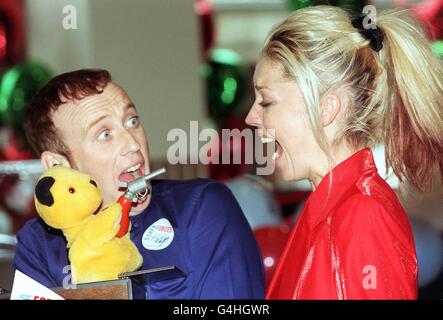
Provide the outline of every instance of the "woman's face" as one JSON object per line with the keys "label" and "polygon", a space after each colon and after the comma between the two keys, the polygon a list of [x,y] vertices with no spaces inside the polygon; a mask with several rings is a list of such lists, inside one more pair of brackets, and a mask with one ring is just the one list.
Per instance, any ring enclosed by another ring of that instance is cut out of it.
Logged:
{"label": "woman's face", "polygon": [[272,141],[276,142],[275,164],[284,180],[294,180],[309,179],[314,181],[315,169],[322,161],[321,151],[314,137],[309,121],[301,91],[295,81],[284,79],[283,68],[278,64],[266,58],[259,62],[256,68],[254,78],[255,100],[245,120],[247,124],[263,130],[262,137],[262,142]]}

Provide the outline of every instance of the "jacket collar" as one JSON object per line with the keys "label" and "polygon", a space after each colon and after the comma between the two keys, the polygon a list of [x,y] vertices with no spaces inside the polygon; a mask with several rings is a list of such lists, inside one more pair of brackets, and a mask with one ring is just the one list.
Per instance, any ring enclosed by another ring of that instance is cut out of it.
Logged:
{"label": "jacket collar", "polygon": [[347,194],[355,188],[357,183],[363,176],[372,175],[377,172],[371,148],[367,147],[357,152],[333,168],[333,170],[323,177],[316,189],[309,197],[306,205],[308,217],[311,226],[314,227],[326,218],[328,214],[338,203],[343,202]]}

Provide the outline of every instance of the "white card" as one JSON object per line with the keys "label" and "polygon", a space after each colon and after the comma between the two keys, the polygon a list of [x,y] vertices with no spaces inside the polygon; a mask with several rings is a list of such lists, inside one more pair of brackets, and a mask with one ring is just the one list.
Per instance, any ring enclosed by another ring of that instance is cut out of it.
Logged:
{"label": "white card", "polygon": [[65,300],[53,291],[49,289],[18,270],[16,270],[14,278],[13,286],[10,298],[12,300]]}

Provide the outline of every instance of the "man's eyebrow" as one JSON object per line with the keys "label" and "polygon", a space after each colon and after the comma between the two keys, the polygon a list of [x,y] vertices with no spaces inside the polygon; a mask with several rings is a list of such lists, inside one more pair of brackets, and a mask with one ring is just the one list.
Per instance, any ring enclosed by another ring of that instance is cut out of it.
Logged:
{"label": "man's eyebrow", "polygon": [[108,115],[103,115],[99,117],[87,125],[86,128],[85,132],[90,132],[88,131],[98,123],[105,119],[106,118],[110,116]]}
{"label": "man's eyebrow", "polygon": [[[105,119],[106,118],[110,116],[108,115],[102,115],[87,125],[86,128],[85,133],[90,132],[88,131],[98,123]],[[132,109],[136,110],[136,109],[135,105],[131,102],[124,106],[124,112],[125,114],[128,110]]]}
{"label": "man's eyebrow", "polygon": [[129,102],[124,108],[124,112],[126,113],[129,109],[133,109],[136,110],[136,109],[135,105],[131,102]]}

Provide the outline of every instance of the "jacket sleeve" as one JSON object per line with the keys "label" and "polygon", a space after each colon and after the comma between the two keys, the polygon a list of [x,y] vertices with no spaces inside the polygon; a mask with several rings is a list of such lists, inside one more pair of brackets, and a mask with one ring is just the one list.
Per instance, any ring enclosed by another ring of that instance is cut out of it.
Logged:
{"label": "jacket sleeve", "polygon": [[193,215],[190,222],[190,244],[194,268],[193,272],[195,281],[194,299],[264,299],[264,274],[260,251],[251,229],[238,204],[231,192],[224,184],[212,182],[204,187]]}
{"label": "jacket sleeve", "polygon": [[[49,288],[57,286],[56,280],[52,278],[45,254],[46,250],[42,247],[42,240],[31,224],[26,224],[17,236],[17,244],[13,264],[14,270],[18,270],[30,277],[41,284]],[[33,225],[37,228],[36,224]]]}
{"label": "jacket sleeve", "polygon": [[386,210],[384,206],[371,197],[359,194],[351,197],[338,209],[333,218],[332,229],[334,244],[331,251],[336,284],[338,295],[345,299],[417,299],[417,263],[412,233],[403,212],[398,213]]}

